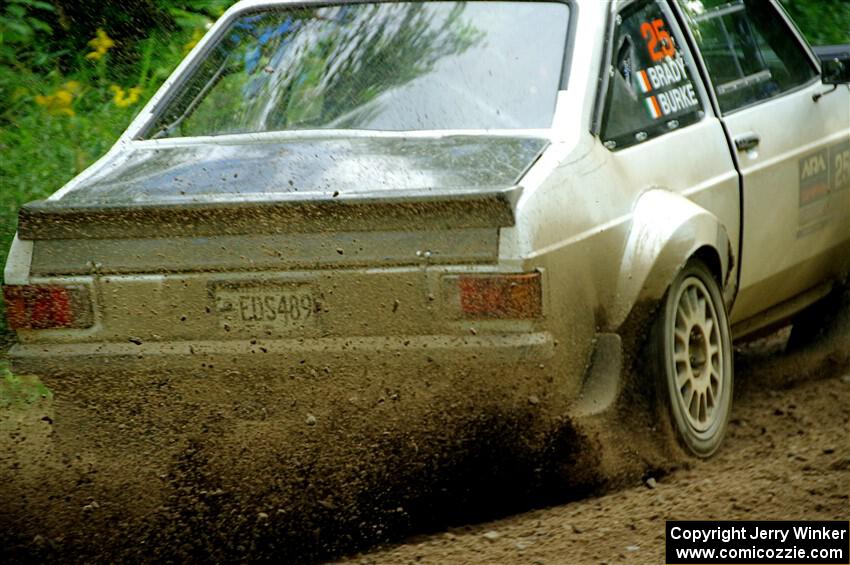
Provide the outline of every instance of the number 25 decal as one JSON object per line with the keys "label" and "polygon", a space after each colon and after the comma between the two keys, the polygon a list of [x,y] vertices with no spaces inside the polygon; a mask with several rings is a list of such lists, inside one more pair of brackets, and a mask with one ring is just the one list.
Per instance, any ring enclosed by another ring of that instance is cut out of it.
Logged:
{"label": "number 25 decal", "polygon": [[655,19],[652,23],[644,22],[641,26],[640,31],[647,44],[647,48],[653,62],[658,62],[662,60],[666,57],[673,57],[675,54],[675,49],[672,38],[664,28],[665,24],[661,18]]}

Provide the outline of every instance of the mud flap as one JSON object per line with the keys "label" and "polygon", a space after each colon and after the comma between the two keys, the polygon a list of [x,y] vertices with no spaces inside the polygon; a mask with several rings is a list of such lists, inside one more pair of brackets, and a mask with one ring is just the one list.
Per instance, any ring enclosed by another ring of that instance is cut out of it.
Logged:
{"label": "mud flap", "polygon": [[596,334],[594,347],[590,366],[587,372],[579,398],[570,414],[577,418],[582,418],[601,414],[613,408],[622,390],[623,358],[623,346],[621,337],[617,334],[611,333]]}

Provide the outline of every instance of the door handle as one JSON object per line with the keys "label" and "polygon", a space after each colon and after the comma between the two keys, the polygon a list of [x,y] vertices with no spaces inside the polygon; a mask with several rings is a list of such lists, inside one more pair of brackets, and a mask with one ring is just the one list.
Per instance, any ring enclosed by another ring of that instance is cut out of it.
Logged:
{"label": "door handle", "polygon": [[735,138],[734,142],[738,151],[748,151],[757,147],[760,142],[760,136],[755,133],[745,133]]}

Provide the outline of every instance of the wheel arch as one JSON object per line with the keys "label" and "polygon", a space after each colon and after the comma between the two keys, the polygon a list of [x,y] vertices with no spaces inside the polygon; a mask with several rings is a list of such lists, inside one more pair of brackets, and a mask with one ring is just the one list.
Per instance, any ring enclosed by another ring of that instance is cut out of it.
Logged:
{"label": "wheel arch", "polygon": [[635,309],[643,305],[656,304],[662,299],[672,281],[689,260],[695,257],[705,263],[715,277],[722,291],[727,308],[731,307],[737,287],[734,252],[726,228],[714,214],[685,197],[665,189],[655,188],[646,191],[640,196],[633,210],[632,221],[624,247],[618,273],[617,290],[609,324],[613,328],[620,329]]}
{"label": "wheel arch", "polygon": [[725,287],[726,282],[724,278],[724,266],[719,252],[714,246],[704,245],[693,253],[692,257],[700,260],[708,267],[721,289]]}

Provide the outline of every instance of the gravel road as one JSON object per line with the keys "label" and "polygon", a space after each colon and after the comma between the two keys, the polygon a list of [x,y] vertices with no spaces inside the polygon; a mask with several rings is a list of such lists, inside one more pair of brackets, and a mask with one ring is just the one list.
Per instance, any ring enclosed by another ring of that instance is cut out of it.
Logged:
{"label": "gravel road", "polygon": [[[552,466],[552,453],[581,438],[535,429],[540,403],[527,401],[535,391],[521,391],[521,402],[505,412],[501,407],[516,390],[493,387],[493,397],[455,398],[451,381],[419,412],[407,405],[403,383],[395,390],[380,382],[356,395],[332,396],[344,388],[334,374],[253,381],[258,390],[236,403],[232,397],[233,377],[204,377],[203,387],[164,375],[154,378],[123,375],[68,384],[76,392],[68,407],[38,401],[27,410],[5,409],[0,414],[0,542],[6,562],[268,561],[315,562],[362,550],[342,563],[529,563],[662,563],[664,522],[668,519],[850,519],[850,340],[843,338],[791,355],[782,352],[786,332],[738,351],[736,369],[736,402],[728,437],[720,452],[707,462],[664,457],[665,449],[654,446],[652,423],[635,418],[622,424],[624,436],[600,441],[622,455],[595,461],[602,479],[572,490],[555,480],[564,467]],[[291,378],[303,379],[304,395],[292,394]],[[580,455],[572,458],[572,471],[586,467]],[[334,404],[336,411],[321,411],[317,399]],[[269,398],[281,400],[270,409]]]}
{"label": "gravel road", "polygon": [[473,563],[540,564],[664,563],[664,520],[732,520],[850,519],[850,376],[846,375],[795,384],[790,388],[772,388],[756,377],[740,396],[724,448],[709,461],[695,463],[623,490],[559,506],[532,511],[492,522],[454,528],[351,559],[345,563],[382,564],[456,564]]}

